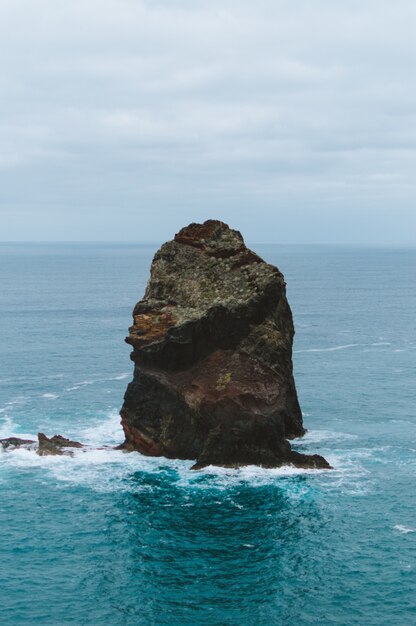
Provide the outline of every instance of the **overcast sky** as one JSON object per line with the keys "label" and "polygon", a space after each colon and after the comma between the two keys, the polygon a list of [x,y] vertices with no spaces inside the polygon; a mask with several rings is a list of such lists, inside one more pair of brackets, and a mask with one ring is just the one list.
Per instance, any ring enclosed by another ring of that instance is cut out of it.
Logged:
{"label": "overcast sky", "polygon": [[242,231],[248,241],[294,243],[344,242],[416,244],[416,0],[34,0],[0,0],[0,240],[164,240],[188,222],[218,217]]}

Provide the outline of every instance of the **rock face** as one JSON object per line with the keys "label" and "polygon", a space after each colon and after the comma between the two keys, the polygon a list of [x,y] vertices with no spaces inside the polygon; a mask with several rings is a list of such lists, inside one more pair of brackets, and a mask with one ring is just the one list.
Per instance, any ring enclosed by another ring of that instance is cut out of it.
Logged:
{"label": "rock face", "polygon": [[133,313],[134,323],[126,340],[134,348],[131,357],[135,364],[133,381],[128,385],[121,413],[126,449],[137,450],[147,455],[196,460],[195,470],[211,464],[230,467],[254,464],[271,467],[287,464],[310,468],[329,468],[324,457],[303,455],[292,451],[288,439],[304,435],[304,431],[292,370],[292,343],[294,332],[291,311],[286,298],[283,274],[246,247],[241,234],[220,221],[210,220],[202,224],[191,224],[162,246],[153,259],[150,279],[143,299],[136,304]]}

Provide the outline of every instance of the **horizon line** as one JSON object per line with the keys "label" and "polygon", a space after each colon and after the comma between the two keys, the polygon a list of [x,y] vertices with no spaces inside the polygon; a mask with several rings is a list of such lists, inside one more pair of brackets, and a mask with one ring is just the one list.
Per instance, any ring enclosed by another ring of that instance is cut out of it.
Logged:
{"label": "horizon line", "polygon": [[[304,246],[322,246],[335,247],[339,246],[354,247],[391,247],[412,248],[416,247],[416,242],[370,242],[366,241],[354,242],[350,241],[342,242],[293,242],[263,241],[245,240],[246,244],[251,246],[258,245]],[[0,245],[6,245],[15,244],[22,245],[26,244],[37,245],[77,244],[90,245],[110,244],[125,245],[161,245],[166,242],[174,239],[167,240],[75,240],[0,240]]]}

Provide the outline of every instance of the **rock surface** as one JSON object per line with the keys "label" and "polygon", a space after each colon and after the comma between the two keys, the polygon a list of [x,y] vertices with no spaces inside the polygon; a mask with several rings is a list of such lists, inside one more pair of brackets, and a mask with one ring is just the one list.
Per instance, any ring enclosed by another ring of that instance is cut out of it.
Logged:
{"label": "rock surface", "polygon": [[10,438],[0,439],[0,445],[5,449],[14,449],[22,447],[32,447],[35,442],[34,440],[24,439],[19,438],[15,437],[8,437]]}
{"label": "rock surface", "polygon": [[252,464],[273,467],[289,464],[309,468],[329,468],[327,461],[319,455],[308,456],[292,451],[288,439],[301,436],[305,433],[293,376],[292,359],[293,324],[291,311],[286,298],[283,274],[246,247],[241,234],[220,221],[210,220],[202,224],[191,224],[162,246],[153,259],[150,278],[144,297],[133,309],[133,325],[126,340],[133,348],[131,357],[135,364],[133,381],[128,385],[121,413],[126,449],[137,450],[147,455],[196,460],[195,470],[211,464],[230,467]]}
{"label": "rock surface", "polygon": [[10,437],[5,439],[0,439],[0,444],[5,450],[10,451],[19,448],[24,448],[30,450],[35,450],[39,456],[58,455],[67,455],[71,456],[73,454],[70,448],[84,448],[83,444],[66,438],[60,435],[55,435],[49,439],[44,433],[38,433],[38,441],[14,437]]}
{"label": "rock surface", "polygon": [[83,448],[84,446],[79,442],[70,440],[60,435],[55,435],[49,439],[44,433],[38,433],[38,446],[37,453],[39,456],[58,455],[70,455],[73,453],[67,448]]}

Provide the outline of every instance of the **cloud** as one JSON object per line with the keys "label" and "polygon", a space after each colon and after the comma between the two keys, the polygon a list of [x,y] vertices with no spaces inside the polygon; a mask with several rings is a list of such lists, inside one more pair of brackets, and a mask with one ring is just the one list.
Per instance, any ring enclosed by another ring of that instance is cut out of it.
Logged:
{"label": "cloud", "polygon": [[[386,0],[366,2],[322,0],[192,1],[87,0],[61,4],[52,0],[3,0],[0,9],[0,35],[4,52],[0,60],[0,182],[5,200],[0,211],[1,239],[93,239],[97,238],[162,239],[188,220],[216,215],[249,229],[253,239],[267,239],[277,223],[280,240],[329,241],[355,240],[416,242],[415,214],[416,88],[412,79],[416,45],[413,34],[416,6],[404,0],[394,4]],[[393,226],[399,217],[403,225],[402,238]],[[349,221],[355,216],[350,228],[336,227]]]}

